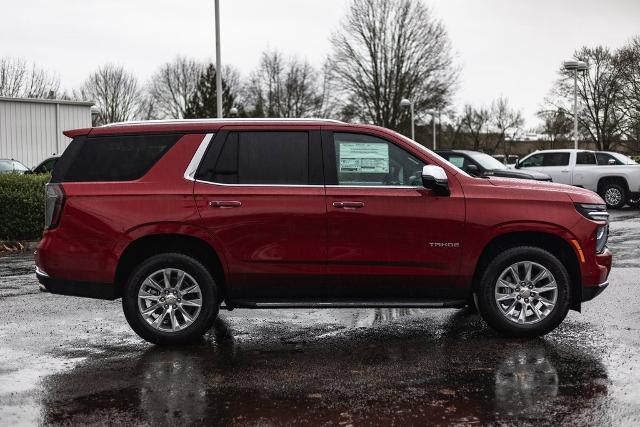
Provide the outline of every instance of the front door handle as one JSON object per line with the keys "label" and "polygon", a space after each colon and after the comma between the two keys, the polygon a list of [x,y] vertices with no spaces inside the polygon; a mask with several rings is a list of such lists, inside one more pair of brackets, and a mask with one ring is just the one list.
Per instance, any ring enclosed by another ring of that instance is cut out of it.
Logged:
{"label": "front door handle", "polygon": [[210,207],[219,208],[234,208],[242,206],[242,203],[239,201],[210,201],[209,204]]}
{"label": "front door handle", "polygon": [[364,206],[364,202],[354,201],[335,201],[337,202],[333,202],[333,206],[337,208],[350,209],[356,209],[363,208]]}

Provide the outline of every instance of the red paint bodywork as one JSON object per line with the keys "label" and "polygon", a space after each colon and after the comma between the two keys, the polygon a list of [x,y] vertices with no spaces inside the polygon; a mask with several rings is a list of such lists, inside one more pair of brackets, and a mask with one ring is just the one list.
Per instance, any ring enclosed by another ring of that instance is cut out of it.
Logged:
{"label": "red paint bodywork", "polygon": [[[66,132],[69,136],[172,132],[186,133],[140,180],[114,183],[63,183],[66,199],[60,224],[54,229],[45,231],[37,251],[37,265],[52,278],[67,280],[113,284],[121,255],[131,243],[143,237],[160,234],[175,234],[195,237],[210,245],[219,257],[224,271],[228,298],[278,298],[283,295],[296,298],[343,298],[467,296],[482,252],[493,239],[509,233],[526,231],[557,236],[568,242],[576,240],[584,253],[585,262],[580,264],[582,287],[594,287],[606,280],[611,266],[611,252],[595,255],[595,236],[598,223],[587,219],[576,211],[573,203],[604,203],[595,193],[577,188],[540,182],[498,178],[484,179],[467,176],[436,155],[395,132],[373,126],[342,124],[330,121],[262,122],[193,122],[110,126]],[[438,196],[423,188],[382,188],[323,186],[240,186],[195,182],[184,177],[185,171],[206,133],[217,133],[221,128],[270,130],[293,129],[359,132],[382,137],[412,153],[426,163],[442,166],[447,173],[451,194],[447,197]],[[209,202],[240,201],[241,207],[228,209],[212,208]],[[333,202],[363,202],[360,209],[338,209]],[[430,243],[453,244],[446,246],[434,246]]]}

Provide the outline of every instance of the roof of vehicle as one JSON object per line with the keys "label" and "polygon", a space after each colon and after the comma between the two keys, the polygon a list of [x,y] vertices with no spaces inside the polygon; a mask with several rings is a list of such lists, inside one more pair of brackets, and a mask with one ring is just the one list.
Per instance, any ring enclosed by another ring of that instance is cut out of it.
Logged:
{"label": "roof of vehicle", "polygon": [[595,152],[594,150],[582,149],[550,149],[548,150],[537,150],[529,154],[541,153],[558,152]]}
{"label": "roof of vehicle", "polygon": [[458,153],[467,154],[474,153],[478,153],[485,154],[479,151],[467,150],[451,149],[448,149],[444,150],[437,150],[434,152],[439,153],[449,153],[447,152],[454,153]]}
{"label": "roof of vehicle", "polygon": [[165,120],[134,121],[114,123],[98,127],[70,130],[63,132],[66,136],[73,138],[77,136],[86,135],[100,135],[130,133],[167,132],[195,132],[214,131],[224,126],[236,126],[251,125],[262,126],[266,125],[295,126],[342,125],[349,126],[349,124],[337,120],[310,118],[228,118],[224,119],[187,119]]}

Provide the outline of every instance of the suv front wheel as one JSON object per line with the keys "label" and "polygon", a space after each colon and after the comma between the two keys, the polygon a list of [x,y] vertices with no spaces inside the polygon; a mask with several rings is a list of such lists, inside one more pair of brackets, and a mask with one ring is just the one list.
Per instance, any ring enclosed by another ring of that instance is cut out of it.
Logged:
{"label": "suv front wheel", "polygon": [[185,344],[197,341],[210,329],[218,313],[219,295],[214,279],[209,271],[197,260],[184,254],[174,253],[166,253],[153,256],[144,261],[132,272],[124,288],[122,302],[125,316],[132,329],[142,338],[153,343],[163,345]]}
{"label": "suv front wheel", "polygon": [[517,247],[506,250],[495,258],[484,271],[477,294],[479,310],[483,318],[491,327],[508,336],[517,337],[530,337],[543,335],[554,329],[563,321],[570,307],[570,279],[565,267],[554,255],[540,248],[534,247]]}

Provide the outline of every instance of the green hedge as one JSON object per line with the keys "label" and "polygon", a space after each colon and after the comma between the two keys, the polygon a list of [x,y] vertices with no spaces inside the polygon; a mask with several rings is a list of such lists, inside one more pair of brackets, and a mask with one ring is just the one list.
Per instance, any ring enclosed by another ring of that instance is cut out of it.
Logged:
{"label": "green hedge", "polygon": [[34,175],[0,174],[0,240],[36,240],[41,237],[44,225],[44,185],[50,180],[50,175]]}

